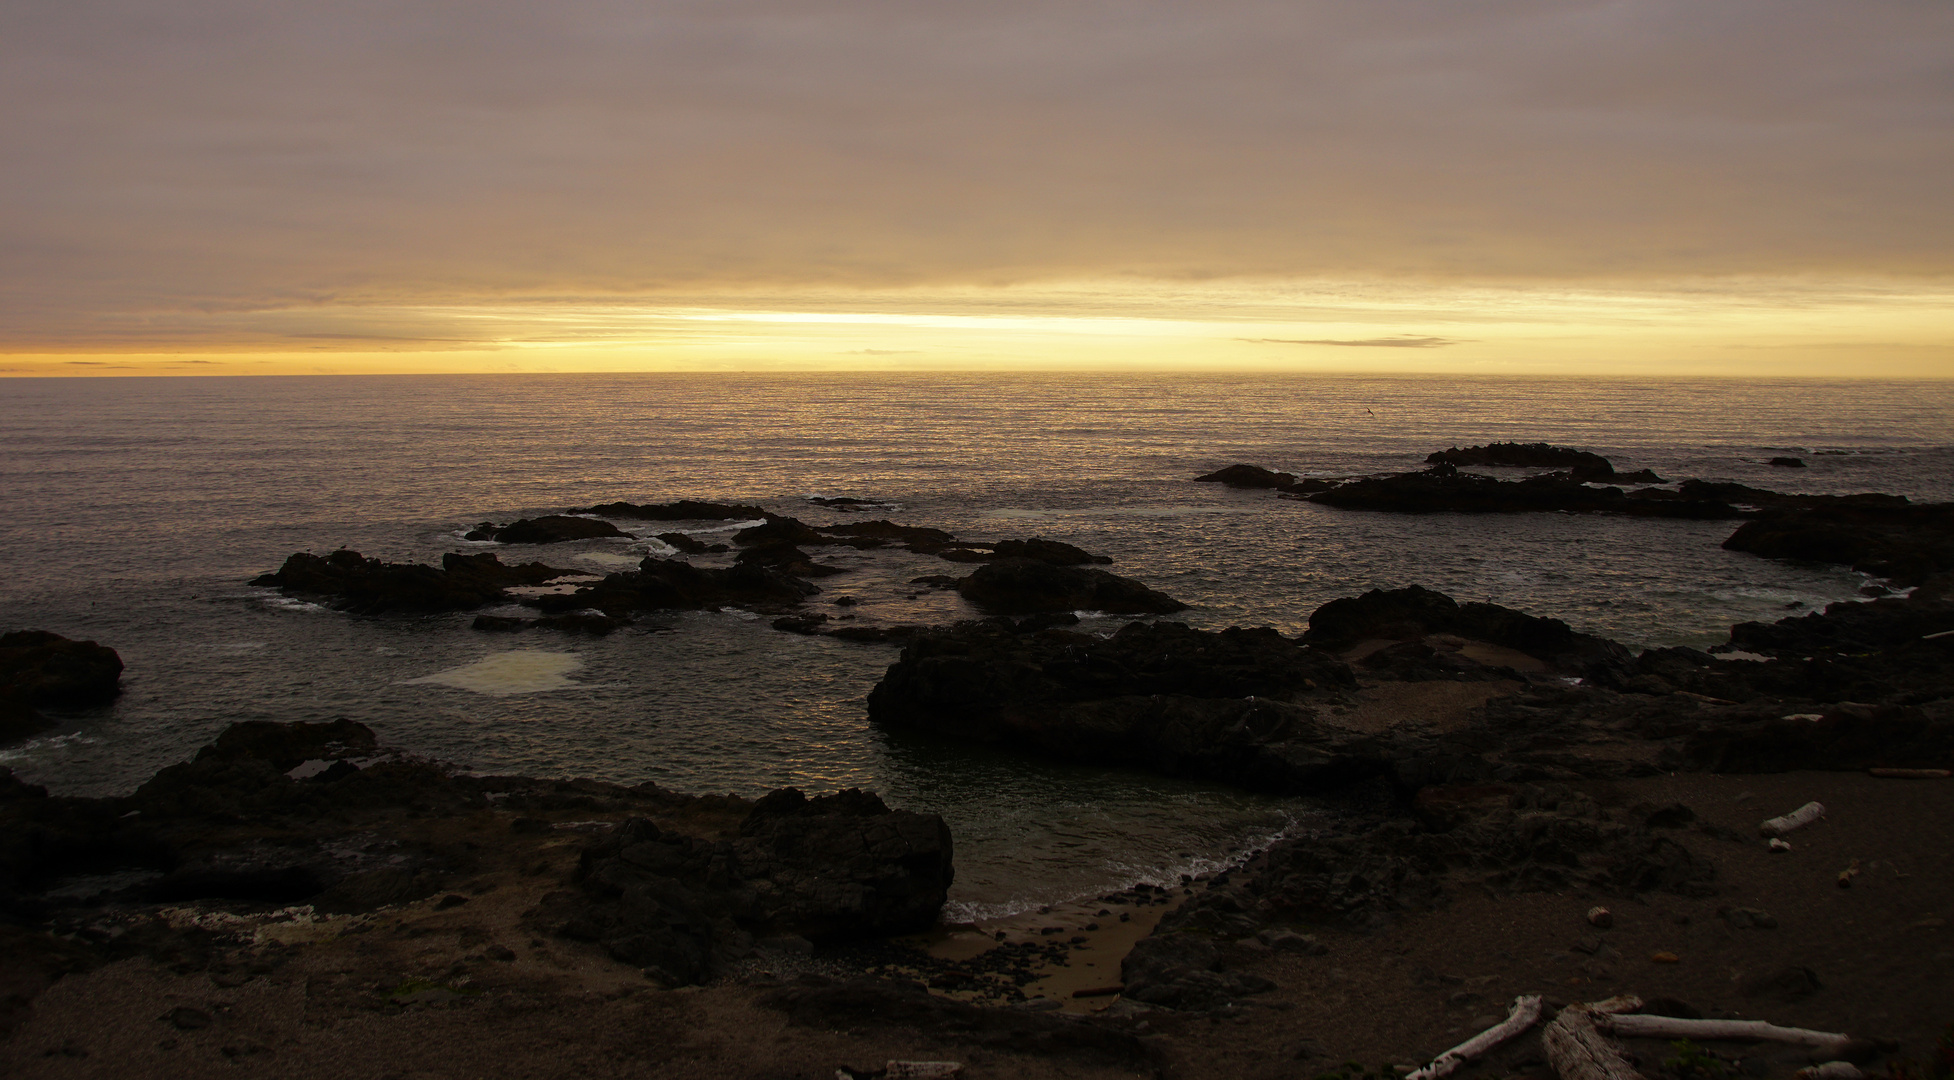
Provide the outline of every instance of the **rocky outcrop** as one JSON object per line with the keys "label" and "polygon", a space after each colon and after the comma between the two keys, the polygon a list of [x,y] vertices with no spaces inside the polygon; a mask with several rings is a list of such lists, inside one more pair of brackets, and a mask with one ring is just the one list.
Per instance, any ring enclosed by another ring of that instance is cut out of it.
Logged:
{"label": "rocky outcrop", "polygon": [[1747,522],[1722,544],[1724,548],[1772,558],[1844,564],[1903,586],[1918,585],[1937,574],[1954,572],[1954,504],[1898,505],[1871,505],[1841,501],[1835,503],[1774,511]]}
{"label": "rocky outcrop", "polygon": [[905,544],[918,551],[950,543],[954,538],[953,534],[938,529],[898,525],[883,518],[869,521],[819,527],[817,532],[829,536],[856,539],[866,538]]}
{"label": "rocky outcrop", "polygon": [[386,563],[343,548],[324,557],[303,552],[289,556],[279,571],[252,580],[253,586],[278,588],[289,594],[324,598],[339,608],[363,615],[393,611],[426,612],[465,610],[508,600],[506,588],[539,584],[576,573],[534,562],[511,566],[504,565],[492,553],[444,555],[440,569],[422,564]]}
{"label": "rocky outcrop", "polygon": [[658,504],[635,504],[621,501],[570,510],[570,514],[591,514],[609,517],[662,521],[712,520],[756,520],[765,517],[765,511],[760,507],[743,504],[726,504],[689,500]]}
{"label": "rocky outcrop", "polygon": [[1225,971],[1221,950],[1210,935],[1186,932],[1174,932],[1149,936],[1136,943],[1121,963],[1123,998],[1156,1006],[1189,1011],[1212,1011],[1245,997],[1275,989],[1274,983],[1255,975]]}
{"label": "rocky outcrop", "polygon": [[1607,808],[1563,783],[1525,783],[1426,788],[1418,794],[1417,814],[1340,835],[1295,837],[1283,840],[1163,918],[1159,934],[1190,930],[1226,937],[1248,937],[1269,926],[1299,923],[1356,929],[1381,925],[1401,914],[1441,908],[1459,886],[1496,895],[1581,888],[1623,897],[1656,891],[1701,897],[1715,893],[1716,868],[1626,808]]}
{"label": "rocky outcrop", "polygon": [[1630,653],[1614,641],[1575,632],[1562,620],[1528,615],[1499,605],[1473,602],[1460,604],[1445,595],[1416,585],[1396,590],[1372,590],[1358,597],[1332,600],[1312,613],[1303,642],[1329,649],[1344,649],[1367,640],[1415,641],[1435,634],[1448,634],[1516,650],[1566,671],[1598,679],[1626,669],[1633,661]]}
{"label": "rocky outcrop", "polygon": [[1386,771],[1389,749],[1371,735],[1326,724],[1309,702],[1322,691],[1355,685],[1347,665],[1269,630],[1198,631],[1176,623],[1131,623],[1108,640],[1062,630],[1026,628],[996,619],[921,635],[909,644],[869,696],[869,718],[878,724],[918,728],[955,738],[1003,745],[1069,761],[1136,766],[1171,775],[1208,777],[1263,791],[1294,792],[1326,790]]}
{"label": "rocky outcrop", "polygon": [[1574,512],[1699,519],[1738,517],[1736,509],[1721,501],[1662,492],[1665,497],[1644,497],[1651,489],[1644,489],[1632,496],[1615,486],[1593,487],[1574,473],[1549,473],[1511,481],[1460,471],[1446,461],[1419,472],[1355,479],[1306,496],[1307,500],[1338,508],[1404,513],[1458,512],[1463,513]]}
{"label": "rocky outcrop", "polygon": [[121,692],[119,681],[124,665],[115,650],[91,641],[75,641],[49,631],[29,630],[0,634],[0,741],[22,738],[56,725],[37,710],[41,708],[82,708],[109,703]]}
{"label": "rocky outcrop", "polygon": [[584,851],[577,876],[581,898],[559,898],[548,916],[566,936],[599,942],[617,959],[642,967],[670,986],[696,982],[708,972],[716,951],[739,940],[739,935],[798,935],[817,941],[924,930],[933,925],[953,877],[951,835],[940,817],[889,810],[876,796],[852,790],[810,800],[796,789],[782,789],[758,801],[740,828],[738,839],[713,841],[665,833],[646,819],[630,819]]}
{"label": "rocky outcrop", "polygon": [[644,610],[704,610],[730,606],[775,609],[795,606],[821,590],[809,582],[770,566],[748,561],[725,569],[696,567],[684,561],[646,557],[636,570],[615,573],[568,594],[527,598],[522,603],[549,612],[567,612],[590,608],[616,618]]}
{"label": "rocky outcrop", "polygon": [[1033,558],[1006,558],[986,563],[958,582],[958,592],[966,599],[1002,615],[1052,611],[1087,610],[1123,614],[1165,614],[1185,609],[1186,605],[1139,582],[1104,570],[1060,565]]}
{"label": "rocky outcrop", "polygon": [[745,566],[749,565],[764,566],[797,578],[810,578],[830,576],[847,572],[846,568],[813,561],[808,554],[793,544],[783,541],[745,548],[736,558],[736,565]]}
{"label": "rocky outcrop", "polygon": [[1195,482],[1210,483],[1220,483],[1233,488],[1258,489],[1284,489],[1297,482],[1297,475],[1290,473],[1273,471],[1245,463],[1230,466],[1195,478]]}
{"label": "rocky outcrop", "polygon": [[464,536],[470,541],[492,541],[507,544],[546,544],[589,539],[610,538],[629,538],[630,534],[624,533],[609,522],[589,517],[550,515],[531,519],[523,519],[501,526],[485,521]]}
{"label": "rocky outcrop", "polygon": [[1425,459],[1428,464],[1448,463],[1454,466],[1498,466],[1570,470],[1578,480],[1610,480],[1616,477],[1615,469],[1607,458],[1595,453],[1541,443],[1502,442],[1464,448],[1455,447],[1432,453]]}

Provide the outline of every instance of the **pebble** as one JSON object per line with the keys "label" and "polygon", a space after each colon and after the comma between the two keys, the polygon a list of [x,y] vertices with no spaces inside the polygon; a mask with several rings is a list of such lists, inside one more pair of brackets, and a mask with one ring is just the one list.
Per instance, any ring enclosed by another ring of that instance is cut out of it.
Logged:
{"label": "pebble", "polygon": [[1614,918],[1611,911],[1605,907],[1597,906],[1590,909],[1587,913],[1586,918],[1589,924],[1600,929],[1606,929],[1612,927],[1614,923]]}
{"label": "pebble", "polygon": [[1673,964],[1678,963],[1680,958],[1675,953],[1664,951],[1654,953],[1651,957],[1652,962],[1664,964]]}

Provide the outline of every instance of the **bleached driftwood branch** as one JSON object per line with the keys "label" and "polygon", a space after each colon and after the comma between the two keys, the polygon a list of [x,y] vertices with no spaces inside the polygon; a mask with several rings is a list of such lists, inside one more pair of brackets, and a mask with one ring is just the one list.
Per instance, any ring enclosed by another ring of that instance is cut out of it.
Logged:
{"label": "bleached driftwood branch", "polygon": [[1441,1054],[1426,1066],[1407,1075],[1404,1080],[1439,1080],[1450,1075],[1464,1064],[1481,1056],[1532,1027],[1539,1019],[1542,1009],[1542,998],[1536,994],[1516,998],[1505,1020]]}
{"label": "bleached driftwood branch", "polygon": [[1616,1036],[1628,1038],[1639,1037],[1702,1040],[1773,1041],[1811,1048],[1825,1054],[1840,1054],[1853,1040],[1849,1035],[1804,1029],[1781,1027],[1762,1021],[1690,1019],[1638,1014],[1610,1016],[1603,1022]]}
{"label": "bleached driftwood branch", "polygon": [[1767,837],[1781,836],[1816,821],[1825,814],[1825,807],[1814,800],[1788,814],[1767,820],[1760,825],[1760,833]]}
{"label": "bleached driftwood branch", "polygon": [[1611,1014],[1642,1006],[1641,999],[1625,995],[1595,1003],[1571,1005],[1561,1010],[1543,1032],[1542,1041],[1550,1065],[1562,1080],[1644,1080],[1623,1057],[1615,1045],[1598,1030],[1596,1020],[1606,1020]]}

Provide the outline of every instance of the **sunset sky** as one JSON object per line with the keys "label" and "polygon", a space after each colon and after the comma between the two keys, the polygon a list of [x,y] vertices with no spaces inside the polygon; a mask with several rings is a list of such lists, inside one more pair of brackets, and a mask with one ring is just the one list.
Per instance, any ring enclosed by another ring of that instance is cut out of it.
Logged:
{"label": "sunset sky", "polygon": [[1954,376],[1954,5],[1944,0],[1205,0],[1044,0],[566,0],[562,3],[61,0],[0,8],[0,372],[11,375],[1135,367],[1497,373]]}

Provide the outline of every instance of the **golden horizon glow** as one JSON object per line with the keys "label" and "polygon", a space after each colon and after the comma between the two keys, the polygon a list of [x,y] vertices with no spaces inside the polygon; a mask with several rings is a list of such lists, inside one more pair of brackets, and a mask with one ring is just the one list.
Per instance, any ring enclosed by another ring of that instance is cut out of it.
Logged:
{"label": "golden horizon glow", "polygon": [[153,339],[66,349],[20,349],[0,356],[0,376],[659,371],[1199,369],[1491,374],[1588,374],[1933,378],[1954,376],[1954,283],[1889,282],[1837,284],[1748,279],[1693,281],[1665,288],[1261,281],[1190,283],[1092,281],[991,288],[808,291],[797,297],[482,300],[470,303],[309,305],[227,313],[146,314],[139,323]]}

